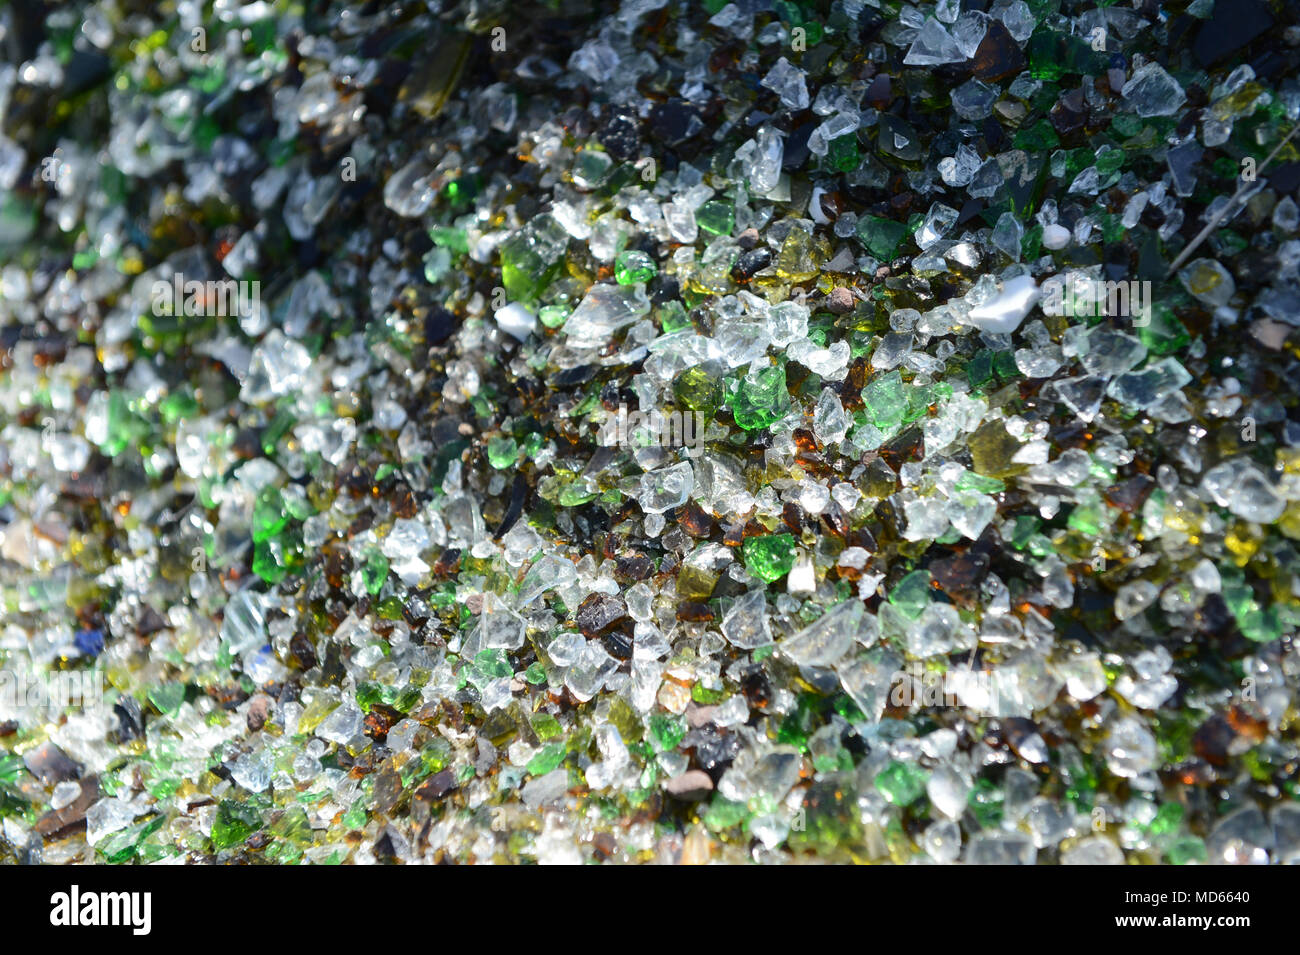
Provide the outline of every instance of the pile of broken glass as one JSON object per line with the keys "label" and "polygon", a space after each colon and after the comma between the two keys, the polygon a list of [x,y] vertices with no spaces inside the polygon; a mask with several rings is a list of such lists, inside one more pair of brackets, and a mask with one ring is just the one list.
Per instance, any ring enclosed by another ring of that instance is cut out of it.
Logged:
{"label": "pile of broken glass", "polygon": [[50,862],[531,862],[1256,863],[1300,861],[1300,406],[1300,136],[1300,27],[1264,0],[1099,5],[1071,0],[743,0],[665,0],[328,4],[186,0],[163,5],[70,2],[36,22],[17,4],[0,13],[0,859]]}

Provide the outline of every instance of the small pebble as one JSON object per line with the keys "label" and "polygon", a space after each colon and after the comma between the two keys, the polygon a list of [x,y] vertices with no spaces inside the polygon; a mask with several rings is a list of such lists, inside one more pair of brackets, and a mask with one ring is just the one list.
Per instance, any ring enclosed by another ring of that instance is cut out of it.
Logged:
{"label": "small pebble", "polygon": [[674,796],[685,799],[702,799],[713,790],[713,782],[710,776],[702,770],[692,769],[678,775],[667,780],[664,785],[665,791]]}
{"label": "small pebble", "polygon": [[1065,248],[1071,242],[1071,232],[1063,226],[1054,223],[1043,227],[1042,242],[1043,247],[1050,250],[1059,250]]}
{"label": "small pebble", "polygon": [[843,315],[853,310],[855,301],[852,291],[846,287],[836,287],[827,297],[826,307],[833,313]]}

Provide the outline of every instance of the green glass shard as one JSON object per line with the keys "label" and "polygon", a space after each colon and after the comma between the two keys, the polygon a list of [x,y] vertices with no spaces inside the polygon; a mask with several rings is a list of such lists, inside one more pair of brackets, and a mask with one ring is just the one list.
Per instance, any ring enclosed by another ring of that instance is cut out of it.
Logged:
{"label": "green glass shard", "polygon": [[893,761],[878,773],[874,780],[875,785],[886,800],[895,805],[906,806],[917,800],[925,791],[928,774],[914,764]]}
{"label": "green glass shard", "polygon": [[789,412],[791,405],[784,368],[779,365],[767,365],[751,371],[747,376],[734,383],[734,389],[727,397],[727,403],[731,409],[738,425],[745,430],[750,431],[768,427]]}
{"label": "green glass shard", "polygon": [[615,261],[615,277],[617,282],[622,285],[628,285],[650,281],[657,273],[657,268],[653,260],[646,253],[635,250],[626,250],[618,255]]}
{"label": "green glass shard", "polygon": [[890,262],[894,260],[903,241],[910,233],[907,224],[876,216],[865,216],[858,220],[856,235],[865,248],[874,256],[884,262]]}
{"label": "green glass shard", "polygon": [[500,250],[503,283],[510,300],[531,304],[541,294],[558,272],[563,261],[569,235],[551,215],[540,215],[501,244]]}
{"label": "green glass shard", "polygon": [[752,575],[767,583],[771,583],[790,572],[794,565],[797,555],[794,535],[787,533],[747,538],[741,547],[746,568]]}
{"label": "green glass shard", "polygon": [[699,228],[705,232],[714,235],[731,235],[735,225],[735,212],[732,203],[716,200],[710,200],[702,205],[696,212],[696,221]]}

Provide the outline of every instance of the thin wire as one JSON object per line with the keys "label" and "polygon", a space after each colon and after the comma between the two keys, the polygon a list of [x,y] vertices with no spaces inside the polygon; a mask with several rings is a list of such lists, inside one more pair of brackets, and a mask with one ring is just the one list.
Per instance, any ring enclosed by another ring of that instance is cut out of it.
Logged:
{"label": "thin wire", "polygon": [[[1257,183],[1253,180],[1249,183],[1243,181],[1229,200],[1184,249],[1171,265],[1166,274],[1166,279],[1172,276],[1197,247],[1210,235],[1247,190],[1247,186],[1255,187]],[[1296,125],[1291,131],[1272,151],[1263,161],[1256,170],[1256,178],[1261,174],[1271,161],[1300,129],[1300,125]]]}

